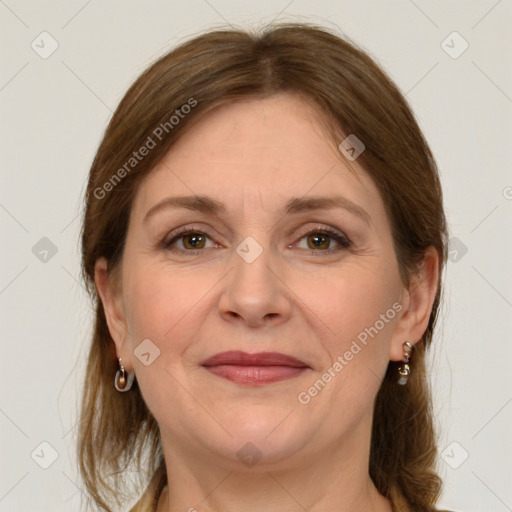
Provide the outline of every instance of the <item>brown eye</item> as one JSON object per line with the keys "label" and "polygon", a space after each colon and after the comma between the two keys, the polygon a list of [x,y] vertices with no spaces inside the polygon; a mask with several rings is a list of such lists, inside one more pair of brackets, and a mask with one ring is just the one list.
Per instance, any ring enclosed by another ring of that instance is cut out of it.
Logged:
{"label": "brown eye", "polygon": [[313,234],[315,235],[310,235],[307,237],[308,241],[308,245],[311,242],[310,248],[314,249],[318,248],[327,249],[329,248],[329,243],[330,237],[323,234]]}
{"label": "brown eye", "polygon": [[[318,253],[330,253],[339,251],[351,247],[351,242],[347,237],[341,233],[327,228],[322,228],[324,229],[311,231],[307,233],[300,239],[306,239],[306,245],[305,249]],[[337,247],[331,247],[331,243],[333,240]]]}
{"label": "brown eye", "polygon": [[186,229],[178,233],[176,233],[168,240],[164,240],[162,243],[163,248],[170,251],[183,254],[187,253],[193,255],[198,254],[200,250],[206,249],[207,240],[211,240],[209,236],[202,232],[194,229]]}
{"label": "brown eye", "polygon": [[205,241],[205,237],[203,235],[196,233],[192,233],[179,237],[183,239],[183,244],[186,249],[200,249],[204,248]]}

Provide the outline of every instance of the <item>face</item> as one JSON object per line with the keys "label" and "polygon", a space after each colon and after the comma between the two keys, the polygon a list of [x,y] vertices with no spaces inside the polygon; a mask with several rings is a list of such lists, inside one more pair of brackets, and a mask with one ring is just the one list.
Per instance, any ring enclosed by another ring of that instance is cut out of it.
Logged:
{"label": "face", "polygon": [[116,292],[102,294],[117,352],[126,368],[134,371],[144,399],[159,424],[165,448],[215,456],[232,465],[247,455],[262,456],[260,463],[287,464],[295,459],[351,445],[369,433],[374,399],[390,359],[402,359],[401,344],[413,335],[407,313],[411,298],[401,282],[384,202],[370,176],[354,162],[349,164],[327,138],[313,108],[297,96],[283,94],[264,99],[241,101],[214,109],[185,134],[139,187],[133,205]]}

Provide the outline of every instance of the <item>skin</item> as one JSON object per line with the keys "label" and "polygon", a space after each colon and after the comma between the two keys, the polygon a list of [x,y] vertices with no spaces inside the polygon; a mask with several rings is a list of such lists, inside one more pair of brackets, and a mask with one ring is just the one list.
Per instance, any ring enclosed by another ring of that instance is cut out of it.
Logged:
{"label": "skin", "polygon": [[[288,93],[261,99],[239,101],[212,110],[185,134],[141,184],[134,200],[120,272],[116,280],[109,276],[107,262],[100,258],[96,265],[96,282],[119,357],[128,371],[134,371],[143,396],[160,427],[169,483],[160,500],[157,511],[286,511],[391,512],[391,503],[378,493],[367,473],[374,400],[390,360],[402,360],[404,341],[418,342],[427,326],[437,286],[438,253],[432,248],[426,251],[423,270],[413,277],[408,290],[401,281],[388,220],[382,198],[369,175],[355,162],[349,164],[328,140],[314,108],[299,97]],[[224,350],[274,351],[292,355],[311,367],[294,378],[261,386],[243,386],[209,373],[200,362]],[[371,326],[397,302],[402,308],[306,405],[297,401],[298,394],[309,389],[365,329]],[[282,207],[289,198],[340,195],[366,211],[368,221],[344,209],[318,210],[283,216]],[[161,209],[144,221],[147,211],[169,196],[208,195],[226,204],[226,214],[215,215],[184,209]],[[173,253],[161,243],[172,231],[188,225],[207,238],[181,237],[172,246],[189,254]],[[147,337],[160,349],[160,355],[147,367],[132,352]],[[248,235],[255,239],[264,252],[249,264],[235,250]],[[262,457],[252,468],[241,462],[236,454],[250,441]],[[317,246],[314,242],[327,226],[348,236],[352,244],[346,248],[328,236]]]}

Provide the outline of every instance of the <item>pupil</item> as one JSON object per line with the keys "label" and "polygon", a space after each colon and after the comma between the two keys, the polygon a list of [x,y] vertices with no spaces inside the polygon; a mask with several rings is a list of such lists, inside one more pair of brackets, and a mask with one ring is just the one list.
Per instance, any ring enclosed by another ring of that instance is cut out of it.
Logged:
{"label": "pupil", "polygon": [[200,239],[203,237],[196,235],[189,235],[189,243],[195,247],[197,246],[197,242],[200,242]]}
{"label": "pupil", "polygon": [[322,242],[325,237],[322,235],[315,235],[317,236],[313,236],[314,243],[317,247],[322,245]]}

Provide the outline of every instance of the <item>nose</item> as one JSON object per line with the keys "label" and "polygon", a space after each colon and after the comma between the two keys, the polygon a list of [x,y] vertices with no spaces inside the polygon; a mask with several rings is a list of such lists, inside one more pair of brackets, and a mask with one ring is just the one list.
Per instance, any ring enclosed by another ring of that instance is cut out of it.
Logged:
{"label": "nose", "polygon": [[[220,314],[226,321],[242,323],[252,328],[278,325],[288,320],[292,310],[290,289],[286,284],[285,272],[281,263],[272,253],[268,246],[264,249],[262,244],[255,244],[253,238],[248,245],[240,244],[238,251],[233,253],[233,263],[231,271],[227,274],[223,292],[219,302]],[[255,250],[261,253],[253,260]]]}

